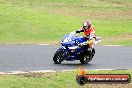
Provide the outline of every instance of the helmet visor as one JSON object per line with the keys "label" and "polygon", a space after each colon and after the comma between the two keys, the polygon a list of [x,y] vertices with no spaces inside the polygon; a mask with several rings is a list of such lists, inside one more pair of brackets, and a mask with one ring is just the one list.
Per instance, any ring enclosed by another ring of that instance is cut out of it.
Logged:
{"label": "helmet visor", "polygon": [[88,26],[84,26],[84,30],[88,30],[89,27]]}
{"label": "helmet visor", "polygon": [[90,30],[91,25],[87,26],[84,26],[84,30],[86,30],[86,32],[89,28]]}

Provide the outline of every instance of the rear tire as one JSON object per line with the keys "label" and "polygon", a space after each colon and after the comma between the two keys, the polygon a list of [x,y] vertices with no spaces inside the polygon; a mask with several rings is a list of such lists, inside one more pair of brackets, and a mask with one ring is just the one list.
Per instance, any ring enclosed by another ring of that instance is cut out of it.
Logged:
{"label": "rear tire", "polygon": [[95,53],[95,49],[93,47],[92,49],[92,59],[94,57]]}
{"label": "rear tire", "polygon": [[64,49],[60,48],[55,52],[53,59],[54,63],[57,64],[61,64],[61,62],[62,62],[64,58],[63,57],[63,50]]}
{"label": "rear tire", "polygon": [[86,64],[92,60],[92,54],[85,54],[85,56],[84,54],[82,58],[80,58],[80,62],[83,64]]}

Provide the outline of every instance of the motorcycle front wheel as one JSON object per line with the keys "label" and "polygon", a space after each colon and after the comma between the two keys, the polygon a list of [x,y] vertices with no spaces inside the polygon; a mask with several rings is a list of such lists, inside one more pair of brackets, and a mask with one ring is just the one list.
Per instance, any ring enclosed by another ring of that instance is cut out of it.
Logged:
{"label": "motorcycle front wheel", "polygon": [[54,63],[57,64],[61,64],[61,63],[63,60],[63,50],[64,49],[60,48],[55,52],[53,59]]}

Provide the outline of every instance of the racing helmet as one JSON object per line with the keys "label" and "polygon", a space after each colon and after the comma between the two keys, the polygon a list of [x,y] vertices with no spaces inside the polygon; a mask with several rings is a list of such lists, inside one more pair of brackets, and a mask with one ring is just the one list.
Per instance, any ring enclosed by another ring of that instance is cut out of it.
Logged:
{"label": "racing helmet", "polygon": [[83,24],[83,27],[85,31],[89,31],[87,30],[90,29],[91,25],[91,22],[89,20],[85,20]]}

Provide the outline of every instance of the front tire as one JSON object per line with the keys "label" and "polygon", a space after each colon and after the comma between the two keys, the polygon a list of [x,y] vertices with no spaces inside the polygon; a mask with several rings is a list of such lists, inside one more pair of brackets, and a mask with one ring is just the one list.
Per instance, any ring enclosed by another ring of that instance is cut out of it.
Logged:
{"label": "front tire", "polygon": [[53,59],[54,63],[57,64],[61,64],[61,62],[62,62],[64,58],[63,57],[63,50],[64,49],[60,48],[55,52]]}

